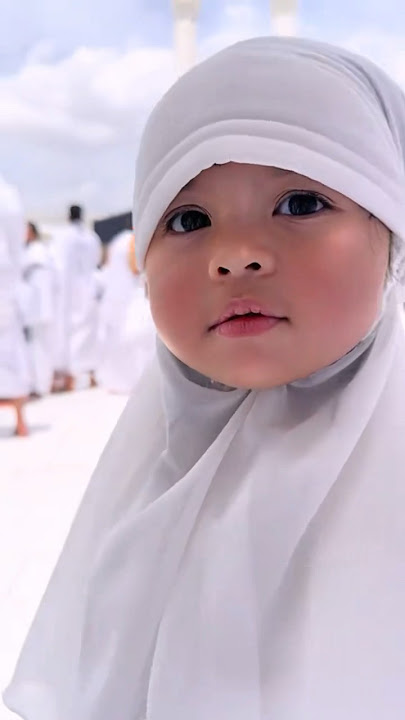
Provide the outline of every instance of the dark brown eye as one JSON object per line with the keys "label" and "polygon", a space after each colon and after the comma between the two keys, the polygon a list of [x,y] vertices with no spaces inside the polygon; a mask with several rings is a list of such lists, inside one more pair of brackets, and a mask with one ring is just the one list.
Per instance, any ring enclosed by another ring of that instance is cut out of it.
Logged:
{"label": "dark brown eye", "polygon": [[186,210],[177,213],[167,221],[167,230],[177,233],[190,233],[203,228],[211,226],[211,220],[207,214],[199,210],[193,209]]}
{"label": "dark brown eye", "polygon": [[283,199],[276,209],[274,214],[279,215],[302,216],[315,214],[326,208],[330,207],[326,200],[313,193],[304,192],[300,193],[294,193]]}

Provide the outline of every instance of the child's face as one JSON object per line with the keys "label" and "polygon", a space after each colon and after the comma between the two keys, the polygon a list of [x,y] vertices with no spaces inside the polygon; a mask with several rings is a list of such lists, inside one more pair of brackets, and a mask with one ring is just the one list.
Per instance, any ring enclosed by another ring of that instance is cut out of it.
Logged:
{"label": "child's face", "polygon": [[[267,388],[305,377],[337,360],[353,348],[367,333],[378,315],[389,258],[389,232],[381,223],[349,199],[306,177],[269,167],[230,163],[205,170],[185,187],[172,202],[157,227],[146,260],[146,272],[152,312],[160,336],[169,349],[184,363],[210,378],[230,386],[246,388]],[[253,317],[216,324],[227,310],[238,312],[260,309],[266,317]]]}

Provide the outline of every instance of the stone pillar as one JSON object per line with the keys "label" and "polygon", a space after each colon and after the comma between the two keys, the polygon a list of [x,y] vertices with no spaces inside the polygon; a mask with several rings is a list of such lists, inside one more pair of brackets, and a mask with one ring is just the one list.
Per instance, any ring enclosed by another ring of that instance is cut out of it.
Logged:
{"label": "stone pillar", "polygon": [[293,36],[297,34],[297,8],[298,0],[270,0],[271,13],[272,31],[272,35]]}
{"label": "stone pillar", "polygon": [[194,65],[196,58],[196,29],[199,6],[199,0],[172,0],[173,11],[174,15],[174,40],[177,72],[180,75],[187,71]]}

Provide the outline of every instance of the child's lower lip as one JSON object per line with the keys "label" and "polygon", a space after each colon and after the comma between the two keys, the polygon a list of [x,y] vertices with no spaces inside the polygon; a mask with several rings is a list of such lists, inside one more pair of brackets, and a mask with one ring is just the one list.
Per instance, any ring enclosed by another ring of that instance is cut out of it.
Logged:
{"label": "child's lower lip", "polygon": [[281,321],[281,318],[265,316],[257,314],[259,315],[243,315],[234,317],[216,326],[214,330],[218,335],[233,338],[252,336],[259,335],[272,329]]}

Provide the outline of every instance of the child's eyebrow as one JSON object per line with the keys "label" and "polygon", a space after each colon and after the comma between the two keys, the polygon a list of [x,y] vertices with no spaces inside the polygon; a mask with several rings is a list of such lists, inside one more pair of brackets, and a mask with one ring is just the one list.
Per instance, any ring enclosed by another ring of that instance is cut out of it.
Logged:
{"label": "child's eyebrow", "polygon": [[283,177],[285,176],[297,174],[293,171],[276,167],[271,165],[271,169],[274,175]]}
{"label": "child's eyebrow", "polygon": [[193,178],[183,186],[180,192],[191,189],[191,188],[195,181],[195,178]]}

